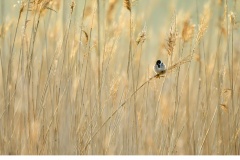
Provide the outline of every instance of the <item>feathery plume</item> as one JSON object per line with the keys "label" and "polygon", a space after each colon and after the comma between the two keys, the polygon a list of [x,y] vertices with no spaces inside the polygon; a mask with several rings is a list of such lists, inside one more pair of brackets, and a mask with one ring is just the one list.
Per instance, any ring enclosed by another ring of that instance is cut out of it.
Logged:
{"label": "feathery plume", "polygon": [[202,16],[201,17],[200,24],[198,29],[197,38],[196,36],[196,41],[198,44],[206,31],[208,27],[209,22],[211,14],[209,4],[208,2],[204,7],[204,11]]}
{"label": "feathery plume", "polygon": [[138,35],[137,39],[136,40],[137,45],[140,43],[144,43],[144,42],[146,39],[146,23],[144,27],[142,30]]}
{"label": "feathery plume", "polygon": [[183,24],[182,37],[183,41],[186,42],[187,42],[193,37],[194,33],[195,25],[190,23],[189,19],[185,19],[187,20],[184,20]]}
{"label": "feathery plume", "polygon": [[231,11],[229,15],[230,22],[233,27],[236,23],[236,18],[235,14]]}
{"label": "feathery plume", "polygon": [[117,3],[117,0],[110,0],[108,9],[107,14],[107,18],[109,24],[112,20],[113,19],[112,16]]}
{"label": "feathery plume", "polygon": [[220,105],[220,106],[224,111],[228,112],[228,102],[231,96],[232,92],[232,90],[230,89],[224,89],[222,92],[221,96],[223,100],[223,101]]}
{"label": "feathery plume", "polygon": [[72,1],[71,6],[70,4],[71,11],[71,15],[73,12],[73,10],[75,6],[75,1]]}
{"label": "feathery plume", "polygon": [[174,48],[176,44],[176,39],[178,34],[176,28],[176,14],[174,14],[174,15],[170,29],[169,34],[167,41],[166,49],[169,55],[172,55],[173,53]]}
{"label": "feathery plume", "polygon": [[126,7],[131,13],[131,4],[130,0],[124,0],[124,7]]}

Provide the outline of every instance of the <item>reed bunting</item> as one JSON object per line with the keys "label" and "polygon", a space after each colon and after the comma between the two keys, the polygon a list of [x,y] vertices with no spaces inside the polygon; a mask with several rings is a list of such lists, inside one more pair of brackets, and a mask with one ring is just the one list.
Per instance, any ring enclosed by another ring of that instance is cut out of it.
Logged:
{"label": "reed bunting", "polygon": [[160,60],[157,60],[156,63],[153,68],[156,74],[165,73],[166,69],[166,65]]}

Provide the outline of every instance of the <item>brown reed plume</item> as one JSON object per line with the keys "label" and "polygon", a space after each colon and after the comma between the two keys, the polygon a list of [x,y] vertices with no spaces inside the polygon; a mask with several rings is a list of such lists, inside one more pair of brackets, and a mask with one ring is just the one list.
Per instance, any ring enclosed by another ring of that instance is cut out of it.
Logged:
{"label": "brown reed plume", "polygon": [[143,29],[138,35],[138,36],[136,40],[137,45],[141,44],[139,43],[144,43],[144,42],[146,39],[146,24]]}
{"label": "brown reed plume", "polygon": [[193,23],[192,25],[190,21],[187,17],[187,19],[185,19],[183,23],[182,38],[185,44],[187,42],[193,37],[194,33],[195,26]]}
{"label": "brown reed plume", "polygon": [[174,48],[176,44],[177,35],[178,35],[176,28],[176,14],[174,14],[172,22],[169,33],[167,41],[166,49],[168,53],[168,55],[172,55],[174,50]]}
{"label": "brown reed plume", "polygon": [[[33,14],[37,13],[37,12],[42,15],[44,14],[46,10],[50,10],[55,12],[57,11],[50,7],[51,3],[52,5],[52,0],[35,0],[31,2],[30,1],[29,11],[33,12],[31,13]],[[57,1],[56,3],[55,1],[54,5],[58,5]]]}
{"label": "brown reed plume", "polygon": [[130,0],[124,0],[123,5],[124,3],[124,7],[126,7],[131,13],[131,7],[132,9]]}
{"label": "brown reed plume", "polygon": [[200,24],[198,28],[198,31],[196,39],[196,43],[199,43],[201,38],[202,38],[208,27],[209,22],[211,15],[209,4],[208,2],[204,7],[204,11],[201,17]]}
{"label": "brown reed plume", "polygon": [[72,1],[70,6],[71,10],[71,15],[73,12],[73,10],[75,6],[75,1]]}

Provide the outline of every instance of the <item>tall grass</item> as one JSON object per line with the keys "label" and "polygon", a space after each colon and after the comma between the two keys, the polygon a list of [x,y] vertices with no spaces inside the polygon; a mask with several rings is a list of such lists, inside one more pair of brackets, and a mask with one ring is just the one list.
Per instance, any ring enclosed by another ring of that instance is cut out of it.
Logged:
{"label": "tall grass", "polygon": [[[126,0],[122,1],[112,0],[107,1],[93,0],[75,1],[25,0],[18,3],[1,0],[0,43],[0,151],[1,155],[16,154],[75,154],[79,155],[108,154],[119,154],[126,155],[139,154],[172,155],[181,154],[202,155],[238,155],[240,150],[240,108],[240,84],[239,37],[239,1],[192,1],[188,9],[185,2],[181,4],[177,1],[142,1]],[[166,72],[155,75],[152,68],[157,59],[161,59],[168,67]]]}

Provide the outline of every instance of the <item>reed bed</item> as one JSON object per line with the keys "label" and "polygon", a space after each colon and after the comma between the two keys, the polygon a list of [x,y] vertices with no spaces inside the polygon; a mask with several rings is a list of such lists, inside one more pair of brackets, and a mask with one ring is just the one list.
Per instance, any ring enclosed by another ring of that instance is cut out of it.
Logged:
{"label": "reed bed", "polygon": [[[2,0],[0,11],[0,135],[0,155],[22,155],[119,155],[240,155],[240,64],[240,18],[240,2],[235,0],[201,1],[173,1],[155,0],[148,1],[136,0],[90,0],[72,1],[56,0],[32,0],[12,1]],[[159,58],[168,66],[166,72],[155,74],[152,67]]]}

